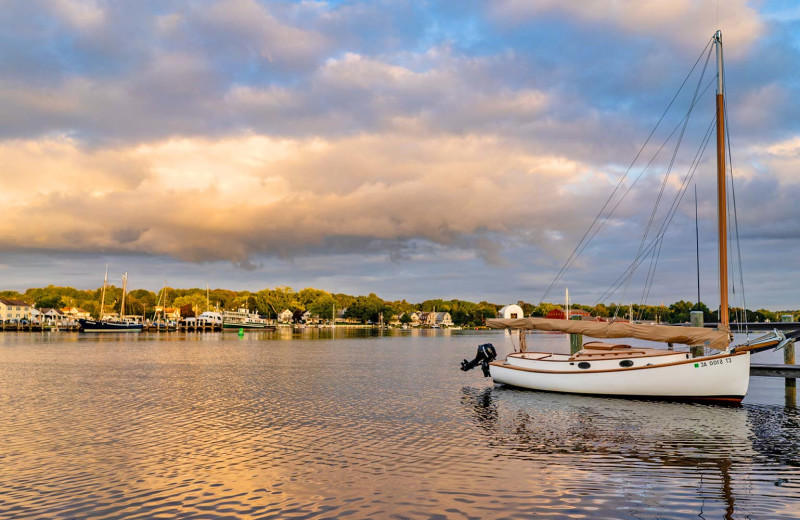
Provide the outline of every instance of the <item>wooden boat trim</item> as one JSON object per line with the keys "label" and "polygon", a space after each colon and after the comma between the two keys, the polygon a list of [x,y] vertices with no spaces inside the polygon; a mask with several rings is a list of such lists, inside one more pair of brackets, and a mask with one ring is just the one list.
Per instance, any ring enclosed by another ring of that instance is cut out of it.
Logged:
{"label": "wooden boat trim", "polygon": [[741,345],[734,348],[736,353],[741,353],[748,352],[752,350],[769,348],[775,346],[777,346],[780,342],[776,340],[761,344],[745,345]]}
{"label": "wooden boat trim", "polygon": [[666,367],[724,358],[740,356],[749,353],[746,351],[739,352],[694,358],[674,362],[655,365],[636,366],[624,368],[623,367],[610,369],[606,369],[573,371],[559,371],[535,369],[512,365],[496,361],[489,364],[491,365],[516,370],[539,373],[545,373],[565,375],[613,372],[624,371],[641,370]]}
{"label": "wooden boat trim", "polygon": [[[589,360],[589,359],[600,360],[611,360],[625,358],[629,357],[635,359],[640,359],[644,357],[657,357],[688,353],[683,351],[660,351],[656,353],[651,353],[646,351],[655,349],[641,349],[624,352],[622,351],[598,351],[597,353],[567,354],[561,354],[559,355],[570,356],[568,361]],[[508,356],[520,359],[534,361],[561,362],[565,362],[565,360],[551,359],[546,359],[554,354],[553,353],[533,352],[525,352],[523,353],[513,353]],[[536,358],[524,357],[525,354],[544,354],[543,358]]]}

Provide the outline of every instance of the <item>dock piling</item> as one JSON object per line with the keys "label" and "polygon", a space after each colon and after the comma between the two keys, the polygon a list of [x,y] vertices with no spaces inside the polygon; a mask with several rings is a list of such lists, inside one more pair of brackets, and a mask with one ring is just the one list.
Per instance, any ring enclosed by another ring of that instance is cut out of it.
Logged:
{"label": "dock piling", "polygon": [[[796,406],[796,378],[787,378],[785,380],[785,386],[786,404],[792,406]],[[795,345],[793,341],[784,347],[784,364],[789,365],[795,365]]]}
{"label": "dock piling", "polygon": [[[704,327],[704,316],[703,311],[690,311],[690,322],[692,327]],[[691,351],[693,356],[694,357],[704,356],[704,349],[701,345],[697,347],[691,347]]]}
{"label": "dock piling", "polygon": [[583,339],[583,334],[570,334],[570,353],[575,354],[582,349]]}

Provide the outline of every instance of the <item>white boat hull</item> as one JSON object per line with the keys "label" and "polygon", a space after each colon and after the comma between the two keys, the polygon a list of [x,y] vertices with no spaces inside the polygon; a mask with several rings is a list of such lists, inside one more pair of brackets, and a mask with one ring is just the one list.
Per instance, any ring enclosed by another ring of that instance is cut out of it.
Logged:
{"label": "white boat hull", "polygon": [[740,402],[746,394],[749,385],[750,367],[750,356],[748,352],[685,359],[668,363],[620,368],[601,368],[579,369],[577,364],[566,361],[553,361],[551,366],[546,368],[540,363],[530,363],[526,366],[509,364],[509,360],[491,363],[491,374],[495,382],[527,389],[568,393],[668,399],[709,400]]}

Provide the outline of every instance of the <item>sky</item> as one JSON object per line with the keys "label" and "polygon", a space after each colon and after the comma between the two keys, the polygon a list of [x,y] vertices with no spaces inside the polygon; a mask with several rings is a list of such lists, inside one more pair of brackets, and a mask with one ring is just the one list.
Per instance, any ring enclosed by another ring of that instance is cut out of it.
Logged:
{"label": "sky", "polygon": [[[499,303],[561,301],[566,288],[578,303],[625,302],[657,304],[697,299],[694,192],[697,188],[701,299],[713,308],[718,304],[714,141],[703,151],[703,137],[714,115],[714,54],[704,72],[707,45],[717,27],[723,31],[727,107],[739,241],[731,244],[736,292],[731,301],[753,308],[800,309],[800,209],[800,8],[793,2],[765,1],[509,0],[375,1],[139,0],[135,1],[3,0],[0,21],[0,289],[22,290],[51,284],[96,289],[108,263],[111,282],[129,272],[129,288],[204,287],[255,290],[276,286],[311,287],[352,294],[375,293],[386,299],[455,298]],[[676,199],[675,213],[655,255],[644,258],[636,272],[611,295],[607,291],[655,235]],[[599,212],[604,223],[578,258],[546,292]],[[677,92],[674,103],[648,142],[648,136]],[[600,212],[613,192],[614,214]]]}

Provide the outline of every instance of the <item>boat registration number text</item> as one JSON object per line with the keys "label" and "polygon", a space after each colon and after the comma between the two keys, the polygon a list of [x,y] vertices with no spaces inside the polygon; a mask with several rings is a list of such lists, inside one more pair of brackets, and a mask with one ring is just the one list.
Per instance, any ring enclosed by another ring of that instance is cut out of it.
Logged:
{"label": "boat registration number text", "polygon": [[703,367],[719,365],[725,364],[732,363],[731,358],[725,358],[721,359],[717,359],[708,361],[704,361],[693,364],[695,368],[699,368]]}

